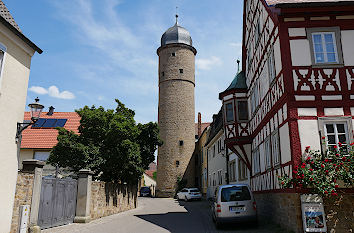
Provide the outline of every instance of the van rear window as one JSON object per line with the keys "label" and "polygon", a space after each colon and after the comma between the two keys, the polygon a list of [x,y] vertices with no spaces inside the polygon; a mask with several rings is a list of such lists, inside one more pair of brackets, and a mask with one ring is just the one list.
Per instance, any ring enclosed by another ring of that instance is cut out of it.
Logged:
{"label": "van rear window", "polygon": [[223,188],[221,191],[221,202],[240,201],[242,201],[251,200],[251,196],[249,191],[247,187],[245,186],[235,186],[231,187]]}

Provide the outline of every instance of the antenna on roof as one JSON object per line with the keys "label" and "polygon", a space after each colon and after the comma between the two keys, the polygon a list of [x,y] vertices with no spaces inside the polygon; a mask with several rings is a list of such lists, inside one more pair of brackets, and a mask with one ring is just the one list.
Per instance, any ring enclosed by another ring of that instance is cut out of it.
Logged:
{"label": "antenna on roof", "polygon": [[178,6],[176,6],[176,16],[175,14],[176,20],[176,24],[178,24],[178,16],[179,18],[178,13]]}
{"label": "antenna on roof", "polygon": [[238,65],[237,73],[239,73],[239,67],[240,61],[241,60],[237,59],[237,67]]}

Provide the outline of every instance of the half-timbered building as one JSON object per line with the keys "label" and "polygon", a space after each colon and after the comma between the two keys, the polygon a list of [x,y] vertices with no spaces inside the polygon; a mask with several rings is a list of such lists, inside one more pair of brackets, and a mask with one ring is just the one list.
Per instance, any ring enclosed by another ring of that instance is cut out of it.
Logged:
{"label": "half-timbered building", "polygon": [[256,193],[259,216],[269,216],[274,221],[296,232],[302,227],[300,207],[299,189],[280,189],[277,176],[286,174],[291,176],[293,167],[300,163],[305,148],[310,145],[312,149],[321,149],[321,137],[327,137],[327,149],[340,143],[347,145],[353,140],[354,104],[354,1],[315,0],[244,0],[242,71],[236,76],[229,88],[218,96],[223,103],[224,115],[224,129],[227,147],[233,151],[248,167],[251,177],[250,181],[252,189]]}

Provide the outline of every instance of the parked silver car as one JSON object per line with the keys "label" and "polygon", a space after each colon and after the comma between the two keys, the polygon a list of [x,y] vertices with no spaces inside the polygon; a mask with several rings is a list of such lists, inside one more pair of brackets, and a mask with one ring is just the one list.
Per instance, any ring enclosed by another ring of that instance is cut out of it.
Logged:
{"label": "parked silver car", "polygon": [[181,199],[186,201],[193,200],[201,200],[202,196],[198,188],[185,188],[178,192],[177,195],[177,199],[180,200],[182,200]]}
{"label": "parked silver car", "polygon": [[234,184],[232,185],[222,185],[217,188],[213,200],[212,207],[212,211],[213,219],[217,227],[218,227],[223,223],[248,222],[253,222],[257,223],[257,219],[256,204],[252,193],[250,190],[248,185],[242,184]]}

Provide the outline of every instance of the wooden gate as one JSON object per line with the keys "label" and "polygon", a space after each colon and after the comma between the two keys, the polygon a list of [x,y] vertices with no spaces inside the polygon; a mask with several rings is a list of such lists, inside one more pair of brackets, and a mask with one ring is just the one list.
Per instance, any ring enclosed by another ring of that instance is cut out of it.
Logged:
{"label": "wooden gate", "polygon": [[39,212],[38,220],[38,224],[42,229],[68,224],[73,222],[75,215],[76,207],[77,185],[77,180],[72,179],[68,178],[64,179],[49,178],[45,177],[42,181]]}

